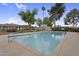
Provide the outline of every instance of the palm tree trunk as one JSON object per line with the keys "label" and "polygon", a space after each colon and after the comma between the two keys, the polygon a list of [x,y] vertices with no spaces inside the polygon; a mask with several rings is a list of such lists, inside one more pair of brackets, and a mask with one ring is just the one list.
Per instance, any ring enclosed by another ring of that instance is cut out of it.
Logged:
{"label": "palm tree trunk", "polygon": [[74,23],[73,26],[71,27],[74,27]]}
{"label": "palm tree trunk", "polygon": [[31,24],[29,24],[29,28],[30,32],[32,29],[31,28]]}
{"label": "palm tree trunk", "polygon": [[55,20],[54,22],[53,20],[54,26],[55,28],[56,25]]}
{"label": "palm tree trunk", "polygon": [[76,24],[75,23],[71,24],[74,26],[72,27],[76,27]]}
{"label": "palm tree trunk", "polygon": [[44,10],[43,12],[43,20],[44,18]]}
{"label": "palm tree trunk", "polygon": [[74,26],[72,27],[77,27],[77,23],[76,23],[72,25]]}

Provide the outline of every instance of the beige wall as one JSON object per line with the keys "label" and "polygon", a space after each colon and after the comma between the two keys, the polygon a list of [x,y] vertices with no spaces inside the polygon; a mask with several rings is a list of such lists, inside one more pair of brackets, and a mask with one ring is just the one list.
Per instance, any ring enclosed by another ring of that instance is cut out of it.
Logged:
{"label": "beige wall", "polygon": [[26,29],[26,27],[24,27],[20,26],[22,27],[17,26],[19,27],[13,26],[14,27],[10,26],[0,26],[0,30],[4,30],[11,29],[15,29],[19,30],[22,29]]}

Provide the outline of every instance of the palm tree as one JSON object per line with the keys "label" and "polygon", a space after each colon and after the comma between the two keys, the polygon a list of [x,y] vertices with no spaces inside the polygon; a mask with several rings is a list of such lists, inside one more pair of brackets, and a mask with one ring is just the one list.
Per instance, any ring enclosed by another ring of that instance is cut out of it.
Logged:
{"label": "palm tree", "polygon": [[42,25],[42,21],[39,17],[36,22],[39,27]]}
{"label": "palm tree", "polygon": [[73,27],[76,27],[78,25],[79,19],[79,10],[75,8],[73,9],[69,12],[67,14],[65,18],[64,17],[64,21],[65,25],[73,25]]}
{"label": "palm tree", "polygon": [[49,18],[52,23],[53,21],[54,27],[56,25],[55,22],[55,21],[59,20],[62,16],[65,10],[65,5],[62,3],[56,3],[55,5],[51,7],[52,8],[48,10],[50,17],[51,18]]}
{"label": "palm tree", "polygon": [[29,27],[31,27],[31,24],[34,24],[36,20],[35,18],[35,14],[36,15],[38,10],[36,9],[32,10],[34,11],[27,10],[25,11],[21,11],[19,14],[19,15],[23,21],[28,23]]}
{"label": "palm tree", "polygon": [[43,15],[43,20],[44,18],[44,12],[46,9],[43,5],[42,7]]}
{"label": "palm tree", "polygon": [[48,25],[46,26],[51,27],[52,25],[52,24],[49,19],[48,17],[45,17],[43,21],[43,24]]}

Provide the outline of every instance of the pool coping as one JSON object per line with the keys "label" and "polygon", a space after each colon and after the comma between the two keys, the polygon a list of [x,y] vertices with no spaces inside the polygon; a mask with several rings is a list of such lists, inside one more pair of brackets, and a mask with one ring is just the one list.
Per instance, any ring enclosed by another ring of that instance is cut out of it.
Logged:
{"label": "pool coping", "polygon": [[[67,35],[64,37],[64,40],[62,40],[54,51],[50,56],[60,56],[59,52],[60,53],[60,51],[62,49],[63,44],[69,35],[70,36],[70,33],[72,34],[72,33],[74,33],[74,32],[67,32]],[[32,34],[32,33],[39,33],[39,32],[18,33],[18,34],[11,34],[11,35],[18,35],[19,34],[22,35],[22,34]],[[34,55],[39,56],[40,55],[40,56],[46,56],[47,55],[41,54],[37,52],[37,54]],[[51,32],[51,31],[40,31],[40,32]],[[8,35],[5,35],[6,37],[5,38],[8,38]],[[56,31],[56,32],[63,32],[63,31]],[[2,36],[1,34],[0,36]],[[34,50],[32,50],[34,52]],[[47,56],[49,56],[48,54]],[[57,52],[55,53],[55,52]],[[54,32],[55,32],[55,31]],[[76,32],[77,33],[77,32]],[[7,40],[7,39],[6,39]],[[17,42],[16,43],[17,43]],[[39,54],[39,55],[38,55]]]}
{"label": "pool coping", "polygon": [[[9,36],[11,37],[23,35],[26,35],[31,34],[44,32],[65,32],[63,31],[41,31],[37,32],[33,32],[23,33],[18,34],[20,33],[17,34],[13,34]],[[56,50],[58,46],[59,46],[62,41],[61,41],[57,47],[56,46]],[[51,53],[48,55],[52,55],[52,53]],[[64,39],[63,37],[62,39]],[[39,52],[38,50],[37,52]],[[33,49],[33,51],[34,51],[34,50]],[[54,52],[54,51],[53,50],[53,52]],[[43,53],[43,55],[44,55],[44,54]]]}
{"label": "pool coping", "polygon": [[[79,55],[79,49],[78,46],[76,45],[76,42],[77,40],[76,39],[78,39],[79,40],[78,38],[78,35],[79,33],[78,32],[67,32],[67,35],[65,36],[64,40],[60,42],[60,44],[57,46],[57,48],[54,50],[54,52],[52,53],[52,56],[75,56],[75,55],[78,56]],[[74,46],[76,46],[76,48],[74,48]],[[71,41],[71,43],[68,42]],[[77,44],[79,44],[77,41]],[[73,47],[74,49],[72,49]],[[72,40],[75,40],[75,41]],[[73,42],[75,42],[73,43]],[[77,50],[75,51],[75,50]],[[71,36],[72,35],[72,36]],[[68,45],[69,44],[69,45]],[[74,53],[75,52],[75,53]],[[69,54],[68,54],[69,53]],[[73,54],[72,54],[73,53]]]}
{"label": "pool coping", "polygon": [[53,56],[58,56],[62,47],[63,43],[65,42],[65,38],[67,38],[68,37],[70,32],[67,32],[64,38],[63,39],[55,49],[52,53]]}
{"label": "pool coping", "polygon": [[45,32],[65,32],[63,31],[40,31],[36,32],[30,32],[22,33],[18,33],[8,34],[8,36],[16,36],[25,35],[38,33]]}
{"label": "pool coping", "polygon": [[[8,46],[10,47],[11,45],[14,44],[13,46],[15,45],[16,46],[19,45],[19,47],[23,47],[21,49],[24,49],[24,51],[28,51],[28,52],[31,52],[31,55],[28,56],[35,56],[38,55],[38,56],[45,55],[40,53],[38,51],[33,50],[31,48],[27,48],[25,47],[21,44],[15,41],[10,41],[10,42],[8,42],[8,35],[2,35],[0,37],[1,38],[0,40],[2,40],[3,42],[7,42],[5,44],[9,44],[7,45],[7,48]],[[8,53],[7,53],[3,55],[3,53],[0,51],[1,53],[0,53],[0,56],[20,56],[21,55],[21,56],[27,56],[27,53],[24,53],[26,55],[18,54],[18,55],[14,54],[14,53],[11,53],[11,55],[10,54],[8,55]],[[13,48],[17,50],[17,48]],[[22,50],[19,51],[19,52],[22,51],[23,52]],[[4,49],[4,52],[5,52],[5,49]],[[2,45],[2,46],[4,46]],[[9,51],[7,50],[7,51]],[[9,45],[10,45],[10,46]],[[12,49],[11,49],[12,50]],[[2,55],[1,55],[2,54]]]}
{"label": "pool coping", "polygon": [[32,32],[20,33],[8,34],[8,36],[15,36],[16,35],[17,36],[24,35],[36,33],[47,32],[52,32],[50,31],[39,31],[37,32]]}

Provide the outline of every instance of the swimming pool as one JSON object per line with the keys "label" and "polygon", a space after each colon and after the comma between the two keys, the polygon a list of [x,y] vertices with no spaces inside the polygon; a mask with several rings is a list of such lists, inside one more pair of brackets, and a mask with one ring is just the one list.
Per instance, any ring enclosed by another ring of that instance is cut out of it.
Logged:
{"label": "swimming pool", "polygon": [[16,36],[17,35],[13,36],[10,36],[9,39],[12,40],[13,40],[20,43],[25,47],[27,47],[39,52],[47,54],[51,54],[51,52],[53,52],[61,41],[62,41],[66,33],[64,32],[41,32],[37,33],[27,34],[22,35],[18,36],[20,35]]}

